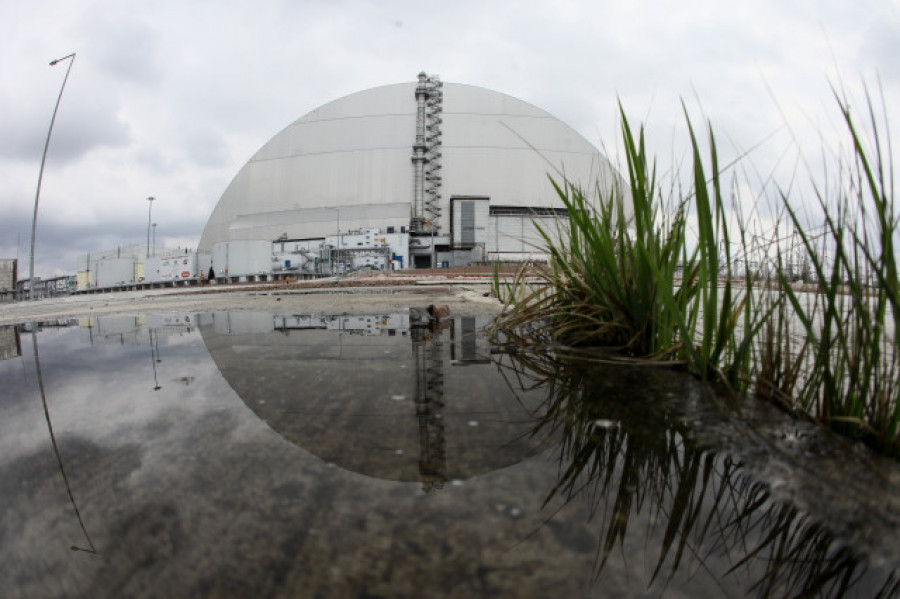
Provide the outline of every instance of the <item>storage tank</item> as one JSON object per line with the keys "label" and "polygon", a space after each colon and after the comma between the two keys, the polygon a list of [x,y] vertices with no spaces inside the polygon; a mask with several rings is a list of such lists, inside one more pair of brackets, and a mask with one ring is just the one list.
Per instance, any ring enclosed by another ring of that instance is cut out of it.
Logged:
{"label": "storage tank", "polygon": [[237,240],[214,244],[212,255],[212,266],[217,277],[252,277],[272,274],[272,242],[267,240]]}

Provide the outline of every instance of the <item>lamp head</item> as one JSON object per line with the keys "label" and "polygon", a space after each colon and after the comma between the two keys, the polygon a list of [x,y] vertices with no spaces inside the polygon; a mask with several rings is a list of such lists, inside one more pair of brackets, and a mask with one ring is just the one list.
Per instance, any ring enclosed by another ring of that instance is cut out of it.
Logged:
{"label": "lamp head", "polygon": [[50,66],[53,66],[62,61],[66,60],[70,58],[74,59],[75,55],[75,53],[73,53],[68,55],[61,58],[57,59],[54,60],[49,63]]}

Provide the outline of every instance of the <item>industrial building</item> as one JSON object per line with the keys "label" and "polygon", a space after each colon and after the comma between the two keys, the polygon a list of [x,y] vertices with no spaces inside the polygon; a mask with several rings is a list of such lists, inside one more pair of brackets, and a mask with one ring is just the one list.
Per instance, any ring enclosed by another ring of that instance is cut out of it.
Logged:
{"label": "industrial building", "polygon": [[0,301],[14,300],[16,292],[16,285],[18,278],[18,259],[0,259]]}
{"label": "industrial building", "polygon": [[417,81],[368,89],[330,102],[292,123],[266,143],[235,176],[213,211],[200,240],[198,252],[211,255],[217,276],[229,279],[291,275],[322,276],[364,268],[391,270],[542,258],[535,221],[555,231],[555,219],[567,214],[547,175],[592,189],[596,184],[607,189],[622,183],[613,166],[581,135],[541,109],[508,95],[475,86],[442,82],[438,77],[420,73]]}
{"label": "industrial building", "polygon": [[298,119],[268,141],[235,176],[211,214],[196,252],[133,245],[78,257],[77,286],[78,292],[199,284],[212,269],[218,282],[324,277],[363,271],[386,271],[545,259],[538,227],[552,235],[567,213],[549,177],[586,188],[621,189],[625,184],[607,159],[577,132],[541,109],[508,95],[475,86],[442,82],[438,77],[420,73],[417,81],[376,87],[335,100]]}
{"label": "industrial building", "polygon": [[121,289],[133,288],[137,286],[173,286],[177,284],[196,284],[210,267],[210,256],[180,248],[153,248],[150,256],[144,246],[136,245],[130,245],[82,255],[77,258],[76,278],[78,291]]}

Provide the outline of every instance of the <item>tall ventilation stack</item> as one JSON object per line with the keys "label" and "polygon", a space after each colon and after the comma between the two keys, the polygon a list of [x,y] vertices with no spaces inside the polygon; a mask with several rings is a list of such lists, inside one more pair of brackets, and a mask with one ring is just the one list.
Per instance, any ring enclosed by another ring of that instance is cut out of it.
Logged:
{"label": "tall ventilation stack", "polygon": [[413,233],[437,232],[440,228],[439,223],[442,179],[441,172],[441,131],[443,102],[442,83],[437,75],[429,76],[424,72],[418,74],[418,84],[415,91],[417,106],[416,143],[413,147],[414,181],[414,197],[411,229]]}

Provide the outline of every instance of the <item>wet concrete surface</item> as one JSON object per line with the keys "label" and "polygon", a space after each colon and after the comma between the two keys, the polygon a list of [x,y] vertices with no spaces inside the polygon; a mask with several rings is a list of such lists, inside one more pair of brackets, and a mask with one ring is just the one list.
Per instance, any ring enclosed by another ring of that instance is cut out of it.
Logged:
{"label": "wet concrete surface", "polygon": [[786,427],[787,420],[762,408],[737,413],[693,379],[646,371],[558,370],[567,384],[549,384],[543,373],[510,356],[493,354],[479,331],[482,318],[421,327],[411,313],[365,314],[221,313],[75,320],[70,327],[16,328],[17,345],[0,364],[0,560],[0,586],[7,597],[463,597],[752,596],[897,594],[890,577],[897,567],[897,467],[822,438],[813,429]]}

